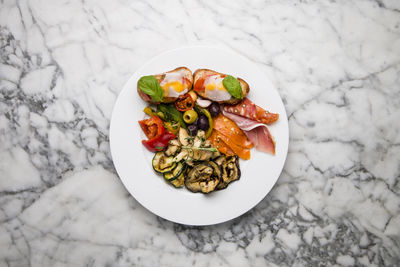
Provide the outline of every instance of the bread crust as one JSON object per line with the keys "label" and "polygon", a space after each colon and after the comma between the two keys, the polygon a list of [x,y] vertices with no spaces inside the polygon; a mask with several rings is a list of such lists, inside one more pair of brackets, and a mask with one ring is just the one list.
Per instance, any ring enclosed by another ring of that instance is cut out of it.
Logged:
{"label": "bread crust", "polygon": [[[226,76],[226,74],[220,73],[213,70],[207,69],[197,69],[193,74],[193,85],[196,85],[197,80],[198,80],[203,77],[206,77],[212,75],[219,75]],[[238,77],[237,77],[242,89],[243,98],[247,96],[250,90],[250,88],[247,82],[242,79]],[[236,104],[242,100],[232,97],[228,100],[222,101],[217,101],[218,103],[231,104]],[[208,99],[204,91],[196,91],[197,94],[202,97],[206,99]]]}
{"label": "bread crust", "polygon": [[[179,67],[172,70],[168,71],[164,73],[153,75],[153,76],[158,80],[160,84],[165,77],[167,72],[168,73],[177,72],[183,70],[185,71],[184,76],[190,83],[188,86],[188,90],[191,90],[193,83],[193,75],[191,70],[186,67]],[[162,101],[157,102],[153,101],[150,96],[146,94],[140,90],[138,84],[137,85],[137,91],[140,97],[145,101],[153,104],[164,103],[169,103],[173,102],[178,98],[176,97],[163,97]]]}

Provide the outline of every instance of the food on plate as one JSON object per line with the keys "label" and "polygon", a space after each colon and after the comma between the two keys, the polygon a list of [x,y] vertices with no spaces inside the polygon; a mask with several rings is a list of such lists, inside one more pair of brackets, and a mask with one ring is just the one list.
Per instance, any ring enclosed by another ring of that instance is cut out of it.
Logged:
{"label": "food on plate", "polygon": [[250,159],[251,155],[250,152],[250,148],[248,148],[244,147],[237,143],[237,140],[231,135],[228,136],[220,133],[219,131],[215,130],[215,132],[217,140],[223,141],[233,152],[236,155],[245,160],[246,160]]}
{"label": "food on plate", "polygon": [[240,179],[241,174],[239,164],[239,160],[237,156],[229,156],[227,157],[223,155],[215,159],[215,163],[221,168],[221,179],[217,186],[217,189],[222,189],[226,188],[229,183],[234,181]]}
{"label": "food on plate", "polygon": [[198,119],[197,122],[197,126],[198,128],[206,131],[205,138],[207,138],[210,136],[213,129],[213,121],[212,117],[210,113],[207,109],[195,105],[195,107],[194,107],[198,114],[201,114]]}
{"label": "food on plate", "polygon": [[222,109],[226,112],[232,113],[261,123],[270,124],[278,120],[279,116],[279,114],[271,113],[256,105],[247,98],[244,98],[243,100],[235,105],[225,105]]}
{"label": "food on plate", "polygon": [[210,161],[201,162],[194,165],[188,167],[188,172],[187,177],[185,180],[185,184],[188,189],[193,192],[197,192],[208,193],[213,191],[216,189],[220,190],[226,188],[228,184],[239,179],[241,175],[239,164],[239,160],[237,156],[228,156],[222,155]]}
{"label": "food on plate", "polygon": [[193,76],[191,70],[185,67],[180,67],[175,69],[161,74],[144,76],[140,78],[138,82],[137,89],[139,95],[144,101],[152,103],[168,103],[173,102],[177,99],[182,95],[186,94],[192,87],[193,81]]}
{"label": "food on plate", "polygon": [[144,132],[148,139],[149,140],[142,140],[142,144],[151,152],[162,151],[166,147],[170,140],[175,138],[175,136],[172,132],[165,131],[165,127],[163,125],[161,120],[157,116],[153,116],[149,119],[139,121],[140,126]]}
{"label": "food on plate", "polygon": [[192,90],[187,93],[193,98],[191,99],[195,102],[196,102],[198,98],[197,93]]}
{"label": "food on plate", "polygon": [[220,155],[217,149],[213,148],[210,142],[205,140],[204,135],[204,131],[200,130],[198,131],[196,137],[189,136],[186,130],[181,128],[179,132],[178,138],[180,146],[178,150],[180,151],[177,155],[176,153],[174,160],[178,162],[184,159],[186,163],[190,164],[191,162],[196,161],[201,161],[208,160],[215,157]]}
{"label": "food on plate", "polygon": [[175,109],[175,108],[173,104],[161,104],[157,105],[157,110],[156,114],[162,119],[165,121],[169,122],[173,122],[178,123],[180,127],[186,128],[186,125],[183,119],[183,117],[182,113]]}
{"label": "food on plate", "polygon": [[220,103],[235,104],[241,101],[245,97],[246,97],[250,90],[249,85],[244,80],[240,78],[236,78],[230,75],[223,74],[212,70],[206,69],[198,69],[193,75],[193,86],[194,90],[197,94],[203,98]]}
{"label": "food on plate", "polygon": [[148,139],[153,139],[154,137],[159,136],[163,134],[165,130],[162,120],[158,117],[156,116],[152,116],[151,118],[139,121],[139,124],[141,128],[145,134]]}
{"label": "food on plate", "polygon": [[196,136],[191,137],[184,128],[180,128],[178,136],[176,139],[170,140],[168,145],[163,152],[157,152],[154,157],[152,162],[153,168],[156,172],[163,174],[164,179],[176,187],[182,187],[187,176],[187,172],[194,166],[200,162],[207,162],[215,158],[221,156],[217,149],[213,148],[210,142],[204,139],[204,131],[199,130]]}
{"label": "food on plate", "polygon": [[279,114],[272,113],[258,106],[251,101],[247,98],[244,98],[242,101],[235,105],[224,105],[223,110],[223,114],[227,117],[234,121],[239,128],[242,129],[250,141],[253,143],[257,150],[271,154],[275,154],[275,142],[267,127],[267,123],[268,125],[278,120]]}
{"label": "food on plate", "polygon": [[209,121],[208,119],[205,115],[201,114],[197,122],[197,125],[199,129],[206,130],[204,129],[209,129],[210,123],[209,125]]}
{"label": "food on plate", "polygon": [[221,173],[220,169],[216,163],[210,161],[208,162],[203,162],[195,165],[189,170],[185,184],[188,189],[193,192],[198,192],[207,193],[211,192],[215,190],[220,181]]}
{"label": "food on plate", "polygon": [[208,139],[216,149],[218,149],[219,152],[228,156],[232,156],[235,155],[235,154],[231,148],[222,140],[220,139],[219,134],[215,131],[213,131],[211,135]]}
{"label": "food on plate", "polygon": [[158,75],[141,76],[138,83],[138,92],[141,98],[151,104],[142,111],[150,117],[138,122],[148,140],[142,140],[143,145],[150,151],[155,153],[152,162],[153,170],[162,175],[166,182],[177,188],[184,187],[193,192],[209,193],[218,190],[224,189],[232,182],[240,179],[241,174],[239,159],[247,160],[251,158],[251,150],[254,146],[261,151],[275,155],[275,142],[266,125],[274,122],[279,118],[278,114],[271,113],[256,105],[246,97],[249,92],[249,87],[247,83],[239,78],[206,69],[197,70],[193,77],[190,70],[183,66],[174,70]]}
{"label": "food on plate", "polygon": [[198,98],[196,102],[197,105],[201,107],[206,108],[210,106],[213,102],[209,100],[198,97]]}
{"label": "food on plate", "polygon": [[157,152],[154,156],[152,161],[152,165],[154,170],[159,173],[166,173],[171,171],[175,168],[177,163],[173,161],[173,157],[169,156],[167,156],[164,152],[160,151],[162,152]]}
{"label": "food on plate", "polygon": [[194,104],[194,101],[191,94],[187,93],[186,94],[180,95],[176,101],[175,100],[174,104],[177,110],[182,112],[187,111],[193,108]]}
{"label": "food on plate", "polygon": [[239,128],[243,130],[243,131],[251,142],[253,143],[257,150],[275,155],[275,142],[266,125],[249,119],[247,118],[223,111],[224,115],[229,118],[237,124]]}
{"label": "food on plate", "polygon": [[222,114],[221,114],[214,118],[214,129],[218,132],[226,136],[230,137],[234,143],[242,147],[247,148],[252,148],[253,146],[252,142],[248,139],[244,133],[236,124],[236,123]]}
{"label": "food on plate", "polygon": [[191,110],[187,110],[183,115],[183,120],[184,118],[185,123],[190,124],[194,123],[197,120],[198,116],[197,112],[192,109]]}
{"label": "food on plate", "polygon": [[215,117],[219,115],[221,110],[220,105],[218,103],[214,102],[208,107],[208,109],[209,111],[213,118],[214,117]]}
{"label": "food on plate", "polygon": [[192,124],[187,127],[187,128],[189,135],[194,136],[197,134],[198,130],[198,128],[196,124]]}
{"label": "food on plate", "polygon": [[177,134],[180,127],[180,124],[178,122],[172,121],[164,121],[164,123],[163,123],[166,129],[167,130],[172,133],[176,135]]}
{"label": "food on plate", "polygon": [[[215,136],[212,138],[216,138],[217,142],[221,141],[233,151],[238,156],[243,159],[250,159],[250,150],[253,146],[253,143],[248,139],[243,131],[231,120],[222,114],[221,114],[214,118],[214,125],[213,125],[215,132]],[[224,145],[220,148],[224,149]]]}

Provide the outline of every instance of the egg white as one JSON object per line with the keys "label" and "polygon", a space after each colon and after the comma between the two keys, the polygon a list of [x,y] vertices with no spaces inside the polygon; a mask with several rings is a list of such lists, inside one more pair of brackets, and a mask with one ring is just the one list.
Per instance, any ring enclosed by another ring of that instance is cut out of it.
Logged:
{"label": "egg white", "polygon": [[[188,88],[186,86],[183,82],[184,74],[184,70],[174,72],[166,73],[164,78],[159,85],[163,88],[164,92],[164,97],[172,97],[176,98],[188,92]],[[185,88],[181,91],[177,90],[176,82],[180,83],[182,85],[178,85],[183,87]]]}
{"label": "egg white", "polygon": [[[223,78],[218,75],[214,75],[207,78],[204,83],[205,90],[205,94],[207,98],[213,101],[225,101],[230,99],[231,97],[230,93],[226,90],[222,83],[222,82],[224,78]],[[211,90],[206,87],[213,87],[215,88]]]}

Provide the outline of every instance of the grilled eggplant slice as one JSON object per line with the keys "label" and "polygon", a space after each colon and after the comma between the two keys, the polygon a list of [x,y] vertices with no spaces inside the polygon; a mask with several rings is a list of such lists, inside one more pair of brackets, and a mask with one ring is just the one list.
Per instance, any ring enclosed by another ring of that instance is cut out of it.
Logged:
{"label": "grilled eggplant slice", "polygon": [[239,160],[238,156],[234,155],[236,156],[232,156],[224,157],[226,156],[221,156],[215,160],[216,164],[217,164],[221,167],[222,173],[221,178],[221,182],[217,185],[217,189],[222,189],[226,188],[228,184],[236,180],[240,179],[241,174],[239,164]]}
{"label": "grilled eggplant slice", "polygon": [[222,155],[220,156],[213,161],[221,168],[222,168],[226,162],[226,156],[224,155]]}
{"label": "grilled eggplant slice", "polygon": [[156,172],[161,173],[163,173],[171,171],[176,167],[176,162],[173,161],[174,156],[169,156],[169,157],[164,154],[164,152],[157,152],[153,158],[152,163],[153,168]]}
{"label": "grilled eggplant slice", "polygon": [[185,180],[185,185],[190,191],[195,192],[209,193],[215,190],[221,178],[221,171],[217,164],[211,161],[207,162],[203,162],[196,165],[188,171],[187,176]]}

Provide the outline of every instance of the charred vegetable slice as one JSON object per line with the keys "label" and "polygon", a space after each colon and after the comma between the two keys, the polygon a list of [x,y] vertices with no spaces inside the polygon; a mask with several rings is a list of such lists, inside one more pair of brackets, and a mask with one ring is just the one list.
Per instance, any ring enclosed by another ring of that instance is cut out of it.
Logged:
{"label": "charred vegetable slice", "polygon": [[208,162],[208,163],[213,169],[214,170],[213,175],[216,179],[220,180],[221,179],[221,175],[222,175],[221,169],[215,162],[211,161]]}
{"label": "charred vegetable slice", "polygon": [[233,181],[237,180],[240,178],[241,174],[239,166],[239,158],[236,156],[231,156],[227,157],[223,156],[221,156],[215,160],[216,164],[217,164],[221,167],[222,173],[221,178],[221,182],[218,184],[217,189],[222,189],[226,188],[229,183]]}
{"label": "charred vegetable slice", "polygon": [[185,170],[185,164],[179,162],[173,170],[165,173],[163,173],[164,180],[165,179],[170,182],[171,182],[177,179]]}
{"label": "charred vegetable slice", "polygon": [[214,161],[221,169],[223,173],[223,167],[226,163],[226,156],[224,155],[219,156],[218,158],[214,159]]}
{"label": "charred vegetable slice", "polygon": [[175,157],[169,156],[170,157],[166,156],[163,152],[157,152],[153,158],[152,163],[153,168],[156,172],[163,173],[171,171],[176,167],[176,162],[173,161],[173,158]]}
{"label": "charred vegetable slice", "polygon": [[194,166],[187,174],[186,181],[185,179],[185,184],[188,189],[193,192],[197,192],[208,193],[214,191],[220,181],[221,171],[215,163],[210,161],[211,162],[203,162]]}
{"label": "charred vegetable slice", "polygon": [[179,176],[178,178],[172,181],[169,182],[177,188],[182,187],[184,186],[185,176],[185,171],[183,171]]}

